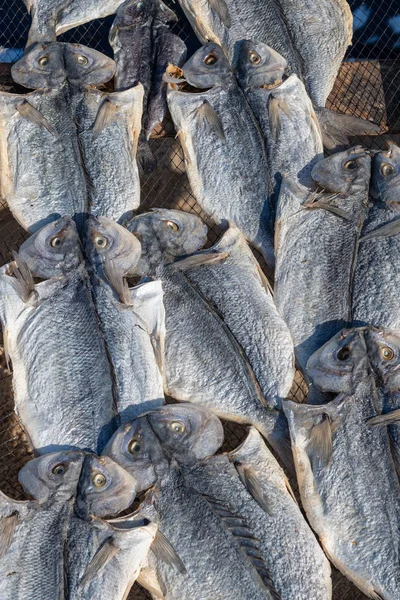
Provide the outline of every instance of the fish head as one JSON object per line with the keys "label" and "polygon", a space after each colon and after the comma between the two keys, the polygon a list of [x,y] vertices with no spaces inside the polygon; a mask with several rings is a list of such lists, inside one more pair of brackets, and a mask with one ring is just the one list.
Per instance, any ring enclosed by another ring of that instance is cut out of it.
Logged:
{"label": "fish head", "polygon": [[154,432],[161,443],[162,447],[179,462],[183,460],[184,462],[201,460],[216,453],[223,443],[224,439],[224,431],[220,420],[213,412],[206,408],[188,403],[181,403],[173,405],[168,405],[147,413],[147,418]]}
{"label": "fish head", "polygon": [[30,270],[35,276],[46,279],[64,274],[78,267],[83,260],[82,255],[79,236],[74,221],[69,217],[63,217],[48,224],[28,238],[21,246],[19,252],[19,256],[27,265]]}
{"label": "fish head", "polygon": [[136,497],[136,483],[133,476],[107,456],[87,455],[84,461],[78,485],[75,510],[80,518],[88,519],[92,516],[102,517],[113,516],[130,507]]}
{"label": "fish head", "polygon": [[203,46],[186,62],[182,68],[183,78],[190,86],[203,90],[209,89],[218,85],[223,85],[230,81],[234,81],[234,75],[228,59],[224,53],[222,47],[215,43],[208,43]]}
{"label": "fish head", "polygon": [[269,46],[261,42],[253,40],[243,40],[238,43],[237,55],[235,66],[235,70],[238,81],[242,89],[259,88],[271,89],[281,84],[288,65],[286,59]]}
{"label": "fish head", "polygon": [[78,44],[65,43],[63,57],[68,81],[74,84],[85,85],[97,85],[109,81],[114,75],[116,69],[116,65],[113,59],[91,48]]}
{"label": "fish head", "polygon": [[13,80],[17,83],[25,87],[34,89],[47,88],[56,88],[65,81],[67,76],[63,58],[63,44],[55,42],[51,43],[38,43],[31,47],[25,55],[12,66],[11,72]]}
{"label": "fish head", "polygon": [[43,503],[50,499],[64,500],[68,500],[75,496],[86,452],[78,450],[71,450],[52,453],[41,456],[30,461],[20,470],[18,478],[25,491],[41,503]]}
{"label": "fish head", "polygon": [[400,148],[392,143],[388,151],[378,153],[373,160],[371,190],[371,194],[373,198],[382,200],[393,208],[400,208]]}
{"label": "fish head", "polygon": [[310,357],[307,364],[307,371],[311,379],[316,386],[323,391],[327,392],[342,393],[353,393],[362,378],[364,378],[368,372],[368,357],[366,345],[364,337],[364,328],[353,328],[342,330],[313,354]]}
{"label": "fish head", "polygon": [[119,7],[116,13],[116,17],[114,21],[113,27],[128,28],[140,21],[146,21],[151,18],[156,14],[158,1],[153,0],[125,0]]}
{"label": "fish head", "polygon": [[97,217],[93,216],[89,216],[85,225],[85,250],[91,264],[96,268],[102,267],[106,275],[111,282],[113,278],[111,271],[118,274],[121,277],[125,277],[136,272],[136,268],[141,256],[141,245],[139,240],[126,228],[112,220],[102,216]]}
{"label": "fish head", "polygon": [[313,167],[311,175],[314,180],[322,187],[332,192],[343,194],[349,194],[358,186],[368,187],[370,177],[371,157],[362,146],[357,146],[344,151],[336,153],[320,161]]}
{"label": "fish head", "polygon": [[166,24],[171,23],[178,23],[178,18],[174,11],[167,6],[162,0],[156,0],[155,4],[157,8],[157,19],[161,21]]}
{"label": "fish head", "polygon": [[155,209],[150,212],[135,217],[128,225],[129,230],[140,240],[142,247],[142,254],[137,267],[137,273],[141,275],[148,273],[154,265],[171,262],[177,257],[195,252],[204,246],[207,240],[208,228],[197,215],[178,210],[166,209]]}
{"label": "fish head", "polygon": [[366,328],[365,336],[369,359],[373,370],[377,373],[379,378],[383,383],[386,390],[391,391],[400,391],[400,332],[391,330],[380,329],[373,327]]}
{"label": "fish head", "polygon": [[137,493],[148,489],[155,484],[166,467],[168,468],[168,464],[159,441],[151,427],[146,416],[140,416],[131,423],[124,424],[113,435],[102,454],[111,458],[125,469],[135,478]]}

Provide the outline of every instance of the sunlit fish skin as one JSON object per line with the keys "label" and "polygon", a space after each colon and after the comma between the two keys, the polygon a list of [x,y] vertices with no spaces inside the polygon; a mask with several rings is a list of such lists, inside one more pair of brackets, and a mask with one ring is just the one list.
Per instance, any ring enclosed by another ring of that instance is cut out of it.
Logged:
{"label": "sunlit fish skin", "polygon": [[[218,223],[232,222],[242,231],[249,243],[262,252],[271,270],[274,262],[272,224],[273,219],[272,186],[262,136],[254,116],[243,94],[237,84],[234,75],[221,47],[216,44],[208,44],[196,52],[183,67],[183,76],[191,87],[187,88],[184,84],[170,84],[167,97],[170,111],[184,152],[187,175],[195,197],[203,209]],[[193,87],[198,89],[190,91]]]}
{"label": "sunlit fish skin", "polygon": [[244,39],[256,39],[270,46],[287,60],[291,70],[303,80],[315,105],[323,106],[332,88],[345,53],[352,40],[352,13],[346,0],[326,0],[320,2],[316,12],[314,2],[293,0],[275,0],[266,4],[261,0],[249,0],[245,2],[238,0],[178,0],[202,44],[211,41],[217,43],[224,47],[231,60],[237,54],[237,42]]}
{"label": "sunlit fish skin", "polygon": [[396,145],[391,145],[388,151],[377,154],[373,159],[371,189],[371,203],[361,236],[354,283],[353,306],[353,325],[372,325],[385,328],[400,329],[400,261],[400,150]]}
{"label": "sunlit fish skin", "polygon": [[310,523],[317,534],[327,555],[336,567],[369,597],[393,600],[398,597],[400,574],[398,555],[400,524],[400,487],[392,455],[387,427],[372,426],[369,420],[382,412],[382,399],[376,390],[374,378],[370,372],[367,348],[362,330],[352,329],[343,331],[325,345],[311,357],[308,365],[309,375],[316,385],[340,395],[324,406],[309,406],[286,401],[284,407],[289,423],[299,487],[303,505]]}
{"label": "sunlit fish skin", "polygon": [[[84,266],[78,237],[73,220],[62,218],[40,230],[21,245],[16,267],[9,264],[2,268],[0,279],[0,316],[6,342],[7,352],[13,368],[13,386],[16,411],[35,449],[40,453],[67,447],[101,450],[111,434],[114,414],[111,371],[90,292],[88,275]],[[45,280],[35,285],[32,274]]]}
{"label": "sunlit fish skin", "polygon": [[283,182],[278,203],[275,238],[276,264],[274,298],[279,312],[286,322],[294,340],[296,361],[307,378],[306,365],[310,355],[342,328],[351,323],[351,303],[353,278],[359,237],[367,206],[370,174],[370,157],[362,147],[356,147],[347,151],[335,154],[317,163],[312,172],[314,180],[327,191],[316,197],[306,188],[290,181]]}
{"label": "sunlit fish skin", "polygon": [[66,571],[65,556],[65,548],[68,526],[73,510],[77,486],[85,454],[81,451],[53,453],[30,461],[19,473],[19,479],[26,493],[30,494],[35,500],[18,502],[0,493],[0,528],[4,534],[0,556],[0,592],[2,600],[51,600],[64,597],[64,576]]}
{"label": "sunlit fish skin", "polygon": [[[238,597],[244,600],[256,599],[273,600],[275,596],[268,582],[263,580],[261,572],[257,570],[240,541],[215,510],[216,506],[210,498],[196,491],[192,485],[187,485],[178,463],[170,455],[169,449],[163,445],[153,427],[161,426],[172,431],[172,435],[179,435],[199,426],[204,436],[204,443],[200,440],[193,450],[195,460],[201,460],[218,449],[223,440],[223,427],[215,415],[200,408],[194,412],[192,407],[183,405],[165,407],[151,412],[118,431],[109,443],[105,452],[131,473],[137,482],[138,490],[157,484],[154,506],[158,516],[160,529],[170,542],[184,565],[185,572],[173,570],[159,561],[151,559],[149,567],[139,578],[139,584],[149,587],[149,580],[163,585],[165,600],[201,598],[205,600],[226,600]],[[240,520],[240,530],[250,545],[250,533],[245,523]]]}
{"label": "sunlit fish skin", "polygon": [[118,412],[122,422],[130,421],[138,415],[164,403],[163,382],[164,341],[165,335],[165,317],[161,282],[156,280],[141,284],[129,289],[125,281],[126,276],[135,268],[141,253],[140,243],[134,235],[116,223],[103,217],[90,217],[86,225],[85,248],[91,269],[91,288],[102,331],[112,365],[115,380]]}
{"label": "sunlit fish skin", "polygon": [[264,138],[272,181],[275,185],[275,193],[279,192],[279,185],[283,175],[291,178],[308,187],[313,186],[311,172],[314,165],[323,158],[323,144],[320,128],[310,99],[304,85],[296,74],[286,76],[287,61],[270,47],[257,41],[245,40],[239,44],[235,68],[238,81],[258,121]]}
{"label": "sunlit fish skin", "polygon": [[[207,407],[223,418],[237,422],[253,424],[263,434],[290,470],[292,461],[288,440],[287,425],[283,414],[274,408],[273,393],[269,401],[264,397],[253,368],[243,350],[212,301],[208,299],[189,278],[188,271],[193,267],[199,268],[213,262],[222,264],[227,258],[227,252],[210,254],[206,252],[179,260],[179,249],[183,238],[182,233],[184,225],[194,219],[193,215],[178,214],[174,211],[163,210],[161,214],[153,213],[140,215],[132,221],[130,228],[139,237],[142,247],[142,258],[138,265],[138,273],[157,277],[162,281],[166,321],[164,383],[165,393],[180,401],[188,401]],[[204,245],[207,239],[205,226],[201,223],[204,234],[188,238],[187,247],[193,240],[192,252]],[[165,251],[167,240],[171,240],[170,252]],[[177,234],[178,244],[173,243],[173,232]]]}

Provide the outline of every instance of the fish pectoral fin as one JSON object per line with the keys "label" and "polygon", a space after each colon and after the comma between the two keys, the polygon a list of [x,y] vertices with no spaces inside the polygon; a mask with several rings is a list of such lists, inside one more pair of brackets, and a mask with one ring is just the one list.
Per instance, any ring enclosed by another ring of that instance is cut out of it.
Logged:
{"label": "fish pectoral fin", "polygon": [[97,576],[98,573],[109,563],[111,559],[119,553],[119,549],[114,544],[111,538],[108,538],[96,553],[89,564],[80,582],[80,585],[83,586],[88,582]]}
{"label": "fish pectoral fin", "polygon": [[0,560],[6,554],[12,542],[15,530],[19,520],[19,515],[17,511],[8,516],[0,517]]}
{"label": "fish pectoral fin", "polygon": [[209,0],[209,5],[211,10],[217,14],[223,24],[229,29],[231,26],[231,19],[228,7],[225,0]]}
{"label": "fish pectoral fin", "polygon": [[223,252],[215,251],[209,252],[205,251],[197,254],[190,255],[181,259],[178,259],[172,264],[174,268],[181,270],[198,267],[204,265],[212,264],[217,263],[224,261],[228,258],[229,254],[228,252]]}
{"label": "fish pectoral fin", "polygon": [[167,588],[158,569],[157,568],[151,569],[145,567],[141,569],[141,570],[137,579],[137,583],[147,590],[158,600],[164,600],[167,593]]}
{"label": "fish pectoral fin", "polygon": [[24,303],[29,301],[33,295],[36,295],[35,286],[33,275],[28,266],[20,257],[17,252],[13,252],[14,262],[10,264],[10,269],[13,276],[10,281],[18,295]]}
{"label": "fish pectoral fin", "polygon": [[353,221],[353,216],[349,213],[342,209],[336,206],[331,205],[328,201],[324,200],[317,200],[307,203],[303,203],[302,207],[309,210],[322,209],[327,211],[348,221]]}
{"label": "fish pectoral fin", "polygon": [[106,98],[101,105],[98,111],[92,131],[94,141],[98,137],[103,130],[114,120],[117,108],[110,100]]}
{"label": "fish pectoral fin", "polygon": [[194,118],[197,118],[203,131],[205,135],[209,135],[212,133],[216,134],[218,138],[225,142],[225,136],[222,125],[219,118],[217,114],[214,110],[209,102],[206,99],[194,112]]}
{"label": "fish pectoral fin", "polygon": [[395,410],[388,413],[375,416],[366,420],[367,425],[372,426],[386,426],[396,422],[400,421],[400,408]]}
{"label": "fish pectoral fin", "polygon": [[52,135],[56,137],[58,135],[57,131],[41,112],[40,112],[26,100],[16,106],[16,109],[22,117],[41,127],[45,129]]}
{"label": "fish pectoral fin", "polygon": [[269,516],[273,517],[274,513],[272,509],[270,500],[262,487],[255,471],[252,466],[238,462],[234,462],[234,465],[238,473],[240,479],[250,494],[259,505]]}
{"label": "fish pectoral fin", "polygon": [[243,517],[234,513],[221,501],[208,495],[202,494],[202,498],[207,502],[212,512],[218,516],[225,527],[229,531],[251,563],[257,572],[265,586],[274,600],[281,600],[281,596],[275,589],[272,582],[268,568],[261,554],[259,547],[259,540],[256,538]]}
{"label": "fish pectoral fin", "polygon": [[280,133],[281,129],[281,123],[280,110],[292,121],[293,120],[291,111],[289,106],[284,99],[277,98],[271,94],[269,101],[268,106],[269,121],[271,132],[274,138],[277,139]]}
{"label": "fish pectoral fin", "polygon": [[400,233],[400,219],[396,219],[388,223],[369,232],[360,238],[360,242],[375,238],[386,237],[390,237],[396,235]]}
{"label": "fish pectoral fin", "polygon": [[172,567],[177,571],[182,574],[186,574],[186,568],[176,551],[164,535],[158,530],[156,534],[153,542],[151,546],[151,550],[157,559]]}
{"label": "fish pectoral fin", "polygon": [[113,263],[113,261],[106,257],[104,263],[104,273],[110,285],[118,296],[119,300],[125,305],[129,306],[132,304],[130,291],[126,280],[120,273]]}
{"label": "fish pectoral fin", "polygon": [[332,459],[333,446],[332,439],[332,426],[330,417],[325,412],[321,416],[321,420],[313,426],[310,435],[308,446],[315,454],[325,466],[329,465]]}
{"label": "fish pectoral fin", "polygon": [[130,289],[131,300],[135,314],[139,316],[145,326],[150,338],[154,353],[160,372],[164,372],[165,323],[165,312],[163,300],[163,292],[161,280],[150,281]]}

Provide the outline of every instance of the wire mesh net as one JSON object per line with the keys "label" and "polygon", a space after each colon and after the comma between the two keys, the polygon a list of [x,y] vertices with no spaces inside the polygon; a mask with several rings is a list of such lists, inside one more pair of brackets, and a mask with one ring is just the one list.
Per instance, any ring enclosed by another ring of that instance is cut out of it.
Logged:
{"label": "wire mesh net", "polygon": [[[388,140],[400,141],[400,12],[398,0],[350,0],[354,18],[354,37],[327,103],[328,108],[373,121],[381,126],[382,135],[352,140],[368,147],[385,148]],[[157,167],[152,173],[142,176],[142,198],[141,211],[154,207],[176,208],[196,213],[209,225],[209,245],[217,240],[221,231],[196,203],[186,176],[183,154],[171,121],[167,121],[154,132],[150,144],[157,159]],[[11,376],[0,341],[0,489],[16,499],[24,499],[24,493],[17,480],[18,471],[32,456],[25,434],[14,412]],[[10,74],[10,65],[22,56],[30,24],[30,18],[22,0],[3,0],[0,9],[0,91],[15,91]],[[112,56],[112,50],[108,43],[108,33],[114,17],[109,17],[85,24],[60,36],[59,41],[81,43]],[[12,217],[5,201],[0,198],[0,265],[6,264],[28,235]],[[186,41],[189,56],[200,46],[178,4],[173,0],[164,0],[177,14],[180,20],[173,27],[173,31]],[[342,576],[334,570],[334,600],[360,600],[365,597]],[[241,442],[245,434],[245,427],[232,423],[225,423],[225,442],[223,450],[230,450]],[[302,403],[307,396],[307,387],[301,374],[297,372],[290,397]],[[136,600],[152,597],[136,584],[128,597]],[[256,253],[262,265],[262,257]]]}

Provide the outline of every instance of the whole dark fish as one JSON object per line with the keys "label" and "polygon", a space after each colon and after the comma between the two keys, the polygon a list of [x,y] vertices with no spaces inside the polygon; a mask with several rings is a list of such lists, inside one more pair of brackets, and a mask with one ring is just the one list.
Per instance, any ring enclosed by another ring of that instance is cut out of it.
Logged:
{"label": "whole dark fish", "polygon": [[184,152],[187,175],[195,198],[204,210],[218,223],[232,222],[240,229],[250,243],[262,252],[267,263],[272,268],[274,261],[272,223],[273,219],[272,186],[262,136],[253,114],[243,94],[238,86],[228,61],[221,47],[216,44],[208,44],[196,52],[183,67],[183,77],[187,83],[170,83],[168,91],[168,105]]}
{"label": "whole dark fish", "polygon": [[56,600],[65,598],[65,548],[67,540],[68,524],[72,514],[78,482],[85,454],[80,451],[54,453],[32,460],[23,467],[19,474],[19,479],[26,492],[32,496],[34,500],[18,502],[0,493],[0,536],[2,541],[0,553],[0,597],[4,600]]}
{"label": "whole dark fish", "polygon": [[109,356],[112,364],[116,387],[116,396],[118,411],[122,422],[130,421],[137,415],[164,404],[163,383],[163,373],[165,321],[161,281],[150,281],[129,289],[125,279],[136,266],[141,254],[140,244],[136,237],[119,225],[103,217],[95,218],[90,216],[86,225],[85,248],[91,269],[92,292]]}
{"label": "whole dark fish", "polygon": [[316,195],[298,184],[287,180],[283,181],[278,204],[276,226],[276,264],[274,298],[279,312],[286,322],[294,340],[296,360],[306,376],[306,364],[311,354],[342,328],[351,322],[352,285],[359,237],[367,205],[370,174],[370,157],[362,147],[356,147],[347,151],[335,154],[317,163],[312,172],[313,179],[327,191],[320,195]]}
{"label": "whole dark fish", "polygon": [[[186,485],[191,486],[204,496],[218,500],[231,514],[245,521],[258,541],[259,561],[264,563],[273,588],[281,599],[303,600],[316,599],[326,600],[331,597],[331,585],[329,564],[304,518],[294,498],[286,477],[255,428],[250,428],[247,438],[238,448],[228,454],[210,455],[203,460],[198,460],[199,451],[203,448],[205,455],[209,450],[211,432],[204,426],[207,412],[203,409],[200,415],[196,406],[184,406],[184,413],[179,406],[169,406],[151,415],[151,425],[162,445],[179,463]],[[185,431],[178,432],[176,427],[169,426],[172,422],[181,424]]]}
{"label": "whole dark fish", "polygon": [[393,600],[397,598],[400,584],[400,567],[398,559],[400,528],[400,486],[391,453],[389,438],[386,428],[372,427],[367,421],[381,410],[381,401],[371,377],[363,339],[358,330],[345,330],[311,357],[308,368],[309,375],[318,387],[340,394],[325,406],[309,406],[287,401],[284,406],[289,422],[299,487],[304,508],[311,525],[319,537],[325,552],[335,566],[370,598]]}
{"label": "whole dark fish", "polygon": [[[104,446],[112,431],[111,423],[114,416],[111,372],[90,291],[89,280],[82,257],[78,235],[73,220],[63,218],[48,225],[29,238],[21,247],[15,262],[2,268],[0,278],[0,313],[7,354],[13,366],[13,388],[16,411],[35,449],[42,454],[60,448],[78,447],[99,450]],[[35,285],[33,276],[46,280]]]}
{"label": "whole dark fish", "polygon": [[311,187],[313,183],[311,172],[314,165],[323,158],[323,143],[318,121],[311,102],[304,85],[295,74],[285,78],[287,62],[283,57],[265,44],[245,39],[240,45],[236,65],[236,70],[238,81],[260,125],[266,147],[271,177],[277,191],[283,175],[298,181],[305,186]]}
{"label": "whole dark fish", "polygon": [[[163,211],[157,220],[157,213],[140,215],[133,220],[130,227],[141,241],[143,262],[138,264],[138,273],[162,279],[166,323],[164,389],[165,393],[180,401],[188,401],[208,407],[222,418],[238,422],[253,424],[264,436],[290,469],[291,455],[287,441],[287,427],[283,414],[273,408],[263,394],[252,366],[242,347],[212,301],[207,298],[190,279],[187,273],[187,269],[205,267],[211,263],[223,263],[228,257],[227,252],[211,253],[206,252],[171,262],[167,258],[178,250],[172,240],[170,254],[164,255],[165,241],[172,238],[175,230],[178,241],[182,239],[182,227],[194,217],[183,213],[176,215],[169,211]],[[190,241],[197,241],[200,248],[206,242],[206,230],[203,238],[199,236]]]}
{"label": "whole dark fish", "polygon": [[[154,505],[159,521],[159,529],[171,543],[185,567],[185,572],[175,571],[156,560],[151,570],[156,573],[156,582],[164,591],[162,596],[167,600],[200,598],[207,600],[240,598],[244,600],[267,599],[272,600],[276,597],[264,572],[263,559],[258,560],[257,543],[253,534],[244,519],[225,511],[224,505],[196,491],[192,485],[187,484],[178,464],[161,445],[158,436],[153,430],[153,424],[170,429],[173,436],[184,436],[200,424],[204,437],[204,443],[199,443],[194,449],[196,459],[201,460],[218,449],[223,440],[222,424],[211,412],[200,409],[195,411],[190,407],[187,413],[185,404],[178,407],[166,407],[149,413],[135,420],[130,427],[121,428],[110,441],[105,452],[131,473],[138,483],[138,489],[157,483],[158,492],[155,496]],[[149,587],[148,581],[149,573],[145,571],[138,580],[140,584]],[[221,518],[221,513],[232,517],[231,521]]]}
{"label": "whole dark fish", "polygon": [[244,3],[240,0],[178,0],[202,44],[211,41],[222,46],[232,59],[237,51],[237,42],[249,38],[258,40],[270,46],[287,60],[291,70],[303,80],[314,103],[323,107],[332,88],[345,53],[352,40],[352,16],[350,8],[346,0],[325,0],[319,3],[317,11],[313,1],[300,2],[293,0],[273,0],[266,5],[262,0],[248,0]]}
{"label": "whole dark fish", "polygon": [[150,169],[155,160],[147,142],[154,127],[163,121],[167,113],[166,94],[166,85],[163,81],[163,75],[170,62],[179,66],[184,62],[186,54],[186,47],[183,41],[169,30],[168,23],[178,21],[175,13],[159,0],[126,0],[119,8],[110,32],[109,41],[114,51],[114,55],[117,66],[115,81],[115,90],[121,91],[141,83],[144,89],[143,106],[142,132],[139,144],[139,157],[145,170]]}
{"label": "whole dark fish", "polygon": [[15,82],[37,90],[23,95],[0,93],[0,159],[3,166],[0,176],[1,195],[8,203],[14,217],[27,231],[34,232],[47,223],[65,215],[77,215],[77,221],[88,211],[87,185],[76,130],[73,106],[84,85],[95,85],[112,77],[115,67],[113,61],[96,51],[77,44],[60,44],[54,43],[36,45],[11,68]]}
{"label": "whole dark fish", "polygon": [[[282,399],[287,397],[293,381],[294,373],[294,362],[293,343],[286,325],[278,314],[270,291],[258,264],[240,231],[233,225],[213,247],[194,256],[194,260],[200,260],[200,264],[185,269],[185,275],[222,317],[224,322],[239,344],[248,359],[268,405],[273,408],[280,408]],[[148,254],[152,252],[152,237],[155,236],[164,256],[174,254],[186,255],[185,249],[189,246],[198,219],[197,215],[184,215],[186,226],[181,226],[178,239],[176,230],[165,228],[165,219],[169,216],[172,224],[176,211],[165,210],[161,213],[153,212],[146,217],[147,237],[142,227],[141,238]],[[213,255],[217,258],[222,254],[226,260],[201,264],[201,258]],[[132,221],[139,224],[142,218]]]}
{"label": "whole dark fish", "polygon": [[400,189],[399,185],[400,163],[400,150],[397,146],[391,145],[388,151],[377,154],[373,160],[371,194],[371,205],[361,234],[358,258],[355,272],[353,302],[353,324],[358,325],[374,325],[378,327],[393,329],[400,329]]}

